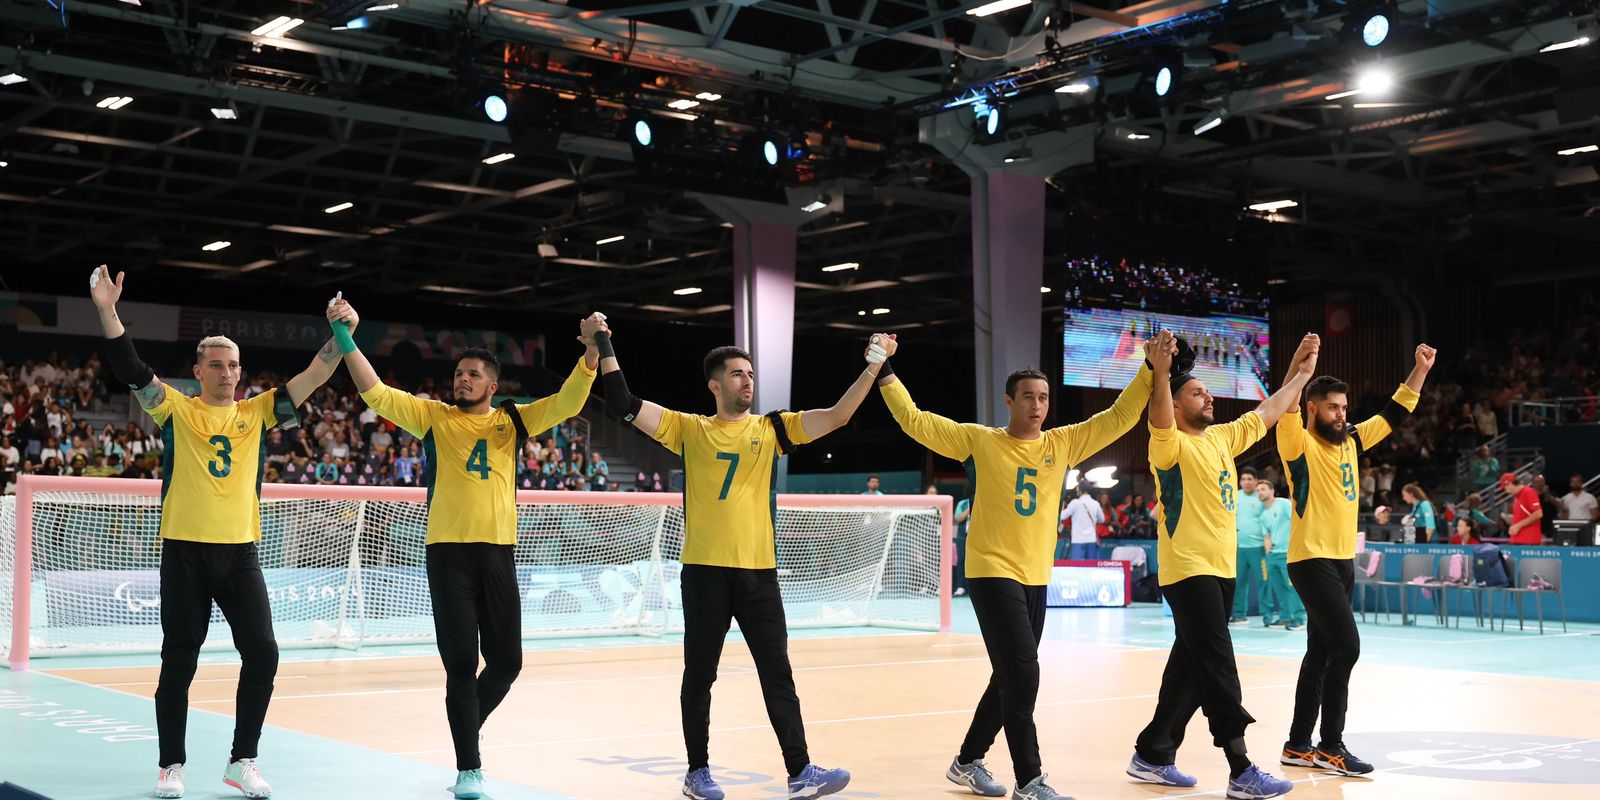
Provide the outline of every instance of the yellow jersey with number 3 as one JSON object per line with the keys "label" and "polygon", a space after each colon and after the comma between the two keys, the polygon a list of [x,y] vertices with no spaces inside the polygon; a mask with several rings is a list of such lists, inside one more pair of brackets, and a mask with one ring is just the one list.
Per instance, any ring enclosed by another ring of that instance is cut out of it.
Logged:
{"label": "yellow jersey with number 3", "polygon": [[[684,544],[680,563],[748,569],[775,569],[776,466],[780,454],[777,434],[769,417],[752,414],[737,422],[663,409],[662,418],[652,438],[682,457],[684,464]],[[799,412],[783,412],[779,415],[791,445],[809,443]]]}
{"label": "yellow jersey with number 3", "polygon": [[161,403],[145,411],[160,426],[162,439],[162,489],[160,534],[161,538],[220,544],[241,544],[260,540],[261,526],[259,501],[265,436],[272,427],[295,418],[291,407],[276,402],[283,389],[273,389],[227,406],[213,406],[163,383],[165,393]]}
{"label": "yellow jersey with number 3", "polygon": [[1416,406],[1420,395],[1402,383],[1381,413],[1353,426],[1354,434],[1337,445],[1328,443],[1308,429],[1298,409],[1287,414],[1280,420],[1276,433],[1277,446],[1289,487],[1287,499],[1292,499],[1290,563],[1314,558],[1354,559],[1360,492],[1359,455],[1355,439],[1359,438],[1362,448],[1371,448],[1384,439]]}
{"label": "yellow jersey with number 3", "polygon": [[917,408],[900,379],[879,388],[886,403],[900,427],[916,441],[935,452],[965,464],[974,496],[967,540],[965,575],[969,578],[1007,578],[1029,586],[1047,585],[1054,565],[1061,491],[1067,471],[1133,429],[1147,403],[1151,389],[1151,370],[1143,367],[1110,407],[1082,422],[1044,430],[1036,440],[1014,438],[1006,429],[959,422]]}
{"label": "yellow jersey with number 3", "polygon": [[1236,577],[1238,541],[1237,525],[1238,481],[1234,459],[1266,435],[1266,425],[1261,415],[1252,410],[1231,423],[1209,425],[1201,435],[1187,434],[1176,427],[1160,428],[1150,425],[1149,461],[1157,483],[1157,562],[1160,586],[1199,576]]}
{"label": "yellow jersey with number 3", "polygon": [[[426,544],[477,542],[512,545],[516,544],[515,472],[518,459],[515,425],[507,413],[497,406],[486,414],[469,414],[457,406],[415,396],[379,383],[361,395],[364,401],[381,416],[422,440],[424,455],[424,480],[428,499]],[[581,357],[557,394],[528,404],[515,405],[529,435],[536,435],[577,414],[583,407],[596,374]]]}

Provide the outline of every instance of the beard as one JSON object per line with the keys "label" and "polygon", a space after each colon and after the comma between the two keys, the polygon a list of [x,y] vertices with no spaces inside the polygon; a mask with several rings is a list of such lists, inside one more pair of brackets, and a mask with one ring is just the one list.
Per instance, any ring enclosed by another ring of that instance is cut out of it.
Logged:
{"label": "beard", "polygon": [[1214,412],[1207,412],[1203,410],[1192,412],[1184,410],[1183,415],[1185,423],[1191,427],[1196,428],[1202,428],[1214,424],[1215,420]]}
{"label": "beard", "polygon": [[1330,444],[1341,445],[1348,437],[1348,429],[1344,424],[1326,422],[1320,418],[1315,418],[1312,422],[1313,429],[1317,436]]}
{"label": "beard", "polygon": [[752,401],[746,399],[741,396],[736,395],[728,399],[728,406],[731,411],[736,414],[741,414],[747,412],[753,405]]}
{"label": "beard", "polygon": [[457,407],[464,409],[481,403],[488,399],[489,394],[486,388],[478,397],[474,398],[466,396],[458,389],[454,394],[454,402]]}

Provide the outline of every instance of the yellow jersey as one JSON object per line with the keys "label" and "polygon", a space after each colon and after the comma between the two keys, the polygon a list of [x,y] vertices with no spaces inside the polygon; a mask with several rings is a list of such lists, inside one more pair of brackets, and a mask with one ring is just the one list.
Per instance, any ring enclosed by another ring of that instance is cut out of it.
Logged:
{"label": "yellow jersey", "polygon": [[1292,501],[1290,563],[1314,558],[1354,559],[1357,532],[1360,485],[1357,437],[1363,449],[1372,447],[1388,436],[1396,425],[1415,408],[1420,395],[1402,383],[1381,413],[1353,426],[1355,436],[1348,436],[1341,444],[1330,444],[1307,428],[1298,408],[1283,417],[1276,431],[1277,447],[1289,486],[1288,496]]}
{"label": "yellow jersey", "polygon": [[1134,428],[1151,393],[1151,371],[1143,367],[1110,407],[1081,422],[1045,430],[1038,439],[1024,440],[1011,436],[1005,428],[958,422],[917,408],[902,381],[896,380],[880,390],[895,420],[909,436],[932,451],[966,464],[974,494],[968,529],[965,573],[968,578],[1008,578],[1032,587],[1047,584],[1054,564],[1060,496],[1067,471]]}
{"label": "yellow jersey", "polygon": [[259,500],[266,431],[296,419],[285,389],[273,389],[227,406],[211,406],[164,383],[165,393],[161,403],[145,411],[160,426],[162,439],[162,481],[160,534],[161,538],[220,544],[237,544],[260,540],[261,520]]}
{"label": "yellow jersey", "polygon": [[1157,483],[1157,563],[1162,587],[1196,576],[1236,577],[1238,540],[1237,523],[1238,481],[1234,458],[1265,436],[1266,425],[1261,415],[1252,410],[1231,423],[1209,425],[1201,435],[1186,434],[1175,426],[1163,429],[1150,425],[1149,461]]}
{"label": "yellow jersey", "polygon": [[[453,404],[418,397],[379,383],[360,395],[367,405],[381,416],[422,440],[424,455],[424,480],[428,498],[426,544],[476,542],[509,545],[516,544],[515,472],[518,458],[515,425],[505,410],[497,406],[486,414],[469,414]],[[581,357],[557,394],[528,404],[515,405],[529,435],[537,434],[577,414],[583,407],[596,373]]]}
{"label": "yellow jersey", "polygon": [[[680,563],[746,569],[776,569],[776,468],[780,442],[770,417],[752,414],[737,422],[663,409],[662,418],[652,438],[684,459],[684,542]],[[791,446],[812,441],[804,429],[800,412],[778,413]]]}

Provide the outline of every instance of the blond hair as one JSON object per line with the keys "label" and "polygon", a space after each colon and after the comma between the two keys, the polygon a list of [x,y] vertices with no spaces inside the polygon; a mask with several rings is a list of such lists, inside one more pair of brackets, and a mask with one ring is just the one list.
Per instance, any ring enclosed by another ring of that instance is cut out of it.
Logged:
{"label": "blond hair", "polygon": [[238,351],[239,349],[236,343],[227,337],[218,335],[214,335],[203,338],[197,345],[196,352],[196,358],[198,362],[204,356],[206,349],[219,347],[232,349]]}

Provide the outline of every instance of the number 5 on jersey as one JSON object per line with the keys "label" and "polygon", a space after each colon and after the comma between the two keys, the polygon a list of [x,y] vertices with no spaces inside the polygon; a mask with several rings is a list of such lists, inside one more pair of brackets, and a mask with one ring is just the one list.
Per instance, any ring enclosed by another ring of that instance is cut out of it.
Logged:
{"label": "number 5 on jersey", "polygon": [[[1015,499],[1014,504],[1015,511],[1021,516],[1030,516],[1034,514],[1037,508],[1038,489],[1036,485],[1028,480],[1038,474],[1036,469],[1018,467],[1014,495]],[[1024,505],[1024,495],[1026,500]]]}

